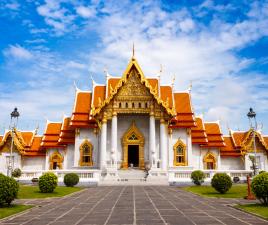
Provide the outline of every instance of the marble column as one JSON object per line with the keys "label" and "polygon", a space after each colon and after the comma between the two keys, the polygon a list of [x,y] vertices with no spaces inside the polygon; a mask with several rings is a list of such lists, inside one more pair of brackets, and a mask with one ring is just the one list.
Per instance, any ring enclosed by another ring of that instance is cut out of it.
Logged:
{"label": "marble column", "polygon": [[170,168],[174,166],[173,163],[174,159],[174,155],[172,141],[173,137],[172,136],[172,129],[169,130],[168,145],[168,162],[169,168]]}
{"label": "marble column", "polygon": [[156,167],[156,160],[155,143],[155,119],[153,111],[150,115],[150,119],[149,136],[149,152],[150,156],[149,154],[150,163],[153,169],[154,168]]}
{"label": "marble column", "polygon": [[117,114],[118,113],[114,112],[112,117],[111,138],[111,157],[112,167],[113,165],[116,169],[117,167]]}
{"label": "marble column", "polygon": [[167,170],[167,156],[168,152],[167,145],[167,128],[165,124],[165,120],[163,119],[161,119],[160,122],[160,149],[161,165],[161,169],[166,170]]}
{"label": "marble column", "polygon": [[193,164],[193,159],[192,146],[191,131],[188,127],[186,130],[186,135],[187,135],[186,139],[187,145],[187,159],[188,163],[187,164],[188,166],[192,166]]}
{"label": "marble column", "polygon": [[106,169],[107,165],[106,160],[106,156],[107,140],[107,120],[105,116],[104,117],[102,121],[101,134],[100,152],[100,168],[102,169]]}

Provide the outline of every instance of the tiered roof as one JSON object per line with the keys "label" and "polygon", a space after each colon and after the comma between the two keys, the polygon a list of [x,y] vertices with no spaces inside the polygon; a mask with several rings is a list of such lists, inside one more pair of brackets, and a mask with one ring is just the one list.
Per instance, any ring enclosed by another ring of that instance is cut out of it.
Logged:
{"label": "tiered roof", "polygon": [[[31,156],[45,155],[45,148],[64,148],[66,145],[75,143],[75,130],[78,128],[98,128],[98,123],[95,118],[101,111],[113,98],[118,92],[121,87],[126,83],[131,70],[135,69],[139,75],[140,81],[148,90],[158,104],[165,109],[170,118],[169,123],[169,128],[175,129],[180,128],[187,128],[191,130],[192,138],[192,143],[199,145],[203,148],[221,148],[221,156],[241,156],[241,147],[248,134],[247,132],[231,132],[229,137],[223,137],[220,127],[219,122],[204,122],[202,117],[195,117],[191,101],[191,95],[190,91],[180,92],[174,92],[173,87],[166,85],[161,85],[159,78],[145,78],[145,77],[136,59],[133,57],[129,63],[122,77],[113,77],[107,74],[105,85],[99,85],[93,82],[92,92],[76,89],[75,100],[71,117],[64,117],[62,122],[47,122],[46,128],[43,136],[37,136],[32,132],[16,132],[17,137],[16,142],[19,148],[23,149],[23,154]],[[8,132],[4,136],[0,136],[0,151],[3,144],[7,139]],[[263,137],[262,140],[268,147],[268,137]]]}

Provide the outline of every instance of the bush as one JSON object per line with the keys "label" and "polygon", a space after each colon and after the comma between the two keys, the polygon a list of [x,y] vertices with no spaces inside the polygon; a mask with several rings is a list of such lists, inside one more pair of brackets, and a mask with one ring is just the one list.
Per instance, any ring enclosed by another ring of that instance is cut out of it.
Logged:
{"label": "bush", "polygon": [[217,191],[222,194],[226,193],[232,186],[232,181],[230,176],[229,176],[225,173],[216,173],[213,177],[211,183],[212,187]]}
{"label": "bush", "polygon": [[200,170],[195,170],[197,171],[193,171],[191,174],[191,178],[193,183],[197,185],[200,185],[204,182],[205,176],[204,172]]}
{"label": "bush", "polygon": [[79,180],[79,176],[77,174],[73,173],[69,173],[65,175],[64,178],[64,184],[68,187],[72,187],[76,185],[77,183],[78,185]]}
{"label": "bush", "polygon": [[259,171],[259,174],[265,173],[267,171],[261,170],[263,171]]}
{"label": "bush", "polygon": [[57,186],[58,179],[56,175],[54,173],[48,172],[46,173],[45,173],[41,176],[40,177],[38,182],[40,191],[43,193],[52,193]]}
{"label": "bush", "polygon": [[22,175],[22,171],[18,168],[17,168],[13,170],[12,173],[12,177],[18,178]]}
{"label": "bush", "polygon": [[15,179],[13,178],[8,177],[2,174],[0,174],[0,206],[6,204],[10,205],[11,203],[17,196],[19,188],[19,186]]}
{"label": "bush", "polygon": [[251,185],[252,190],[257,199],[259,199],[262,204],[267,205],[268,205],[268,172],[264,172],[254,177],[252,182]]}

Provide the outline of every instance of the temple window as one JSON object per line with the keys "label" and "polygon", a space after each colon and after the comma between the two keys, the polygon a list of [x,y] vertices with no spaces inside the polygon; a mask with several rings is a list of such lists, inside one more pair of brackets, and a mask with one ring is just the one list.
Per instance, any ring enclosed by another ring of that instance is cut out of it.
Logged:
{"label": "temple window", "polygon": [[56,152],[54,152],[50,157],[50,170],[53,170],[62,169],[63,157],[58,151]]}
{"label": "temple window", "polygon": [[87,140],[86,140],[81,144],[80,149],[80,166],[91,166],[93,165],[92,154],[93,147],[91,143]]}
{"label": "temple window", "polygon": [[145,108],[148,108],[148,104],[146,102],[145,104]]}
{"label": "temple window", "polygon": [[123,107],[122,106],[121,101],[119,104],[119,108]]}
{"label": "temple window", "polygon": [[128,108],[128,103],[126,103],[125,107]]}
{"label": "temple window", "polygon": [[174,152],[174,166],[185,166],[187,165],[186,158],[186,145],[180,140],[178,140],[175,144],[173,148]]}
{"label": "temple window", "polygon": [[206,156],[205,155],[203,162],[204,160],[204,169],[211,170],[216,169],[216,161],[215,156],[211,153],[207,153]]}
{"label": "temple window", "polygon": [[139,108],[141,108],[141,103],[139,103]]}
{"label": "temple window", "polygon": [[132,108],[135,108],[135,105],[133,101],[132,106]]}

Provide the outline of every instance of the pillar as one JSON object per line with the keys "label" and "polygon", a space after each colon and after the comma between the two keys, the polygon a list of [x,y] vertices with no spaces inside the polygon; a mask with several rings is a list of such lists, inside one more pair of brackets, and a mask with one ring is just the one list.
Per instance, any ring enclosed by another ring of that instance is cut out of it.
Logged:
{"label": "pillar", "polygon": [[186,165],[190,166],[193,166],[193,159],[192,146],[191,131],[188,127],[186,131],[187,137],[186,136],[187,144],[187,158],[188,164]]}
{"label": "pillar", "polygon": [[107,120],[105,114],[104,117],[102,121],[101,134],[100,152],[100,168],[102,169],[106,169],[107,165],[106,164],[106,157],[107,135]]}
{"label": "pillar", "polygon": [[118,113],[114,112],[112,117],[111,138],[111,160],[112,166],[113,166],[117,168],[117,114]]}
{"label": "pillar", "polygon": [[174,165],[173,166],[174,157],[174,153],[172,141],[173,137],[172,139],[172,129],[169,130],[168,146],[168,162],[169,168],[173,167]]}
{"label": "pillar", "polygon": [[153,169],[154,168],[156,167],[156,160],[155,143],[155,120],[154,113],[151,113],[150,115],[150,119],[149,136],[149,157],[150,163]]}
{"label": "pillar", "polygon": [[165,120],[163,119],[161,119],[160,122],[160,149],[161,165],[161,169],[166,170],[167,170],[167,156],[168,152],[167,145],[167,129],[165,124]]}

